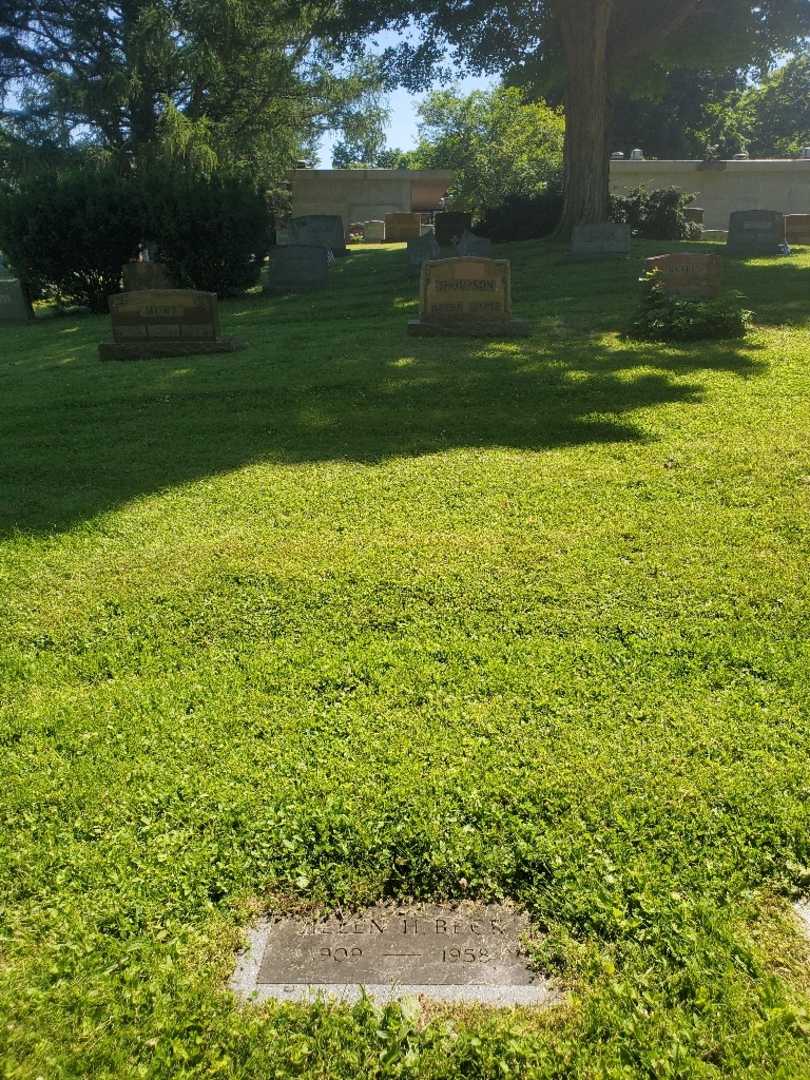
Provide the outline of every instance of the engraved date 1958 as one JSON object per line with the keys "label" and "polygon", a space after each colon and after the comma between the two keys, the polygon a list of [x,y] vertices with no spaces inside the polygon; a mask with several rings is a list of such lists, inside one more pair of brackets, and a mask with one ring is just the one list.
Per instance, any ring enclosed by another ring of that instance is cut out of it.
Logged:
{"label": "engraved date 1958", "polygon": [[442,949],[442,961],[448,963],[487,963],[490,958],[488,951],[483,948],[476,949],[468,948],[451,947]]}

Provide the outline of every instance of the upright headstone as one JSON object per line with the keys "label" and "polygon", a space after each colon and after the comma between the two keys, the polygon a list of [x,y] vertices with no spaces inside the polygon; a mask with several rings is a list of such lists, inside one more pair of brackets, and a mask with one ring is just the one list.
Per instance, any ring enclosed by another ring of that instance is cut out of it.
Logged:
{"label": "upright headstone", "polygon": [[509,261],[472,257],[459,257],[423,263],[420,286],[420,318],[409,323],[408,330],[411,335],[429,335],[503,338],[529,335],[528,321],[512,319],[511,288],[511,267]]}
{"label": "upright headstone", "polygon": [[684,213],[686,220],[690,223],[696,224],[702,227],[704,223],[705,212],[703,208],[697,207],[688,207],[684,209]]}
{"label": "upright headstone", "polygon": [[470,213],[442,211],[435,214],[434,220],[436,239],[441,247],[452,245],[463,236],[465,232],[471,230],[472,217]]}
{"label": "upright headstone", "polygon": [[144,290],[118,294],[109,298],[109,306],[112,322],[113,342],[99,344],[99,357],[103,360],[126,360],[219,352],[232,352],[244,347],[244,343],[237,338],[224,338],[220,336],[216,294],[191,290]]}
{"label": "upright headstone", "polygon": [[386,242],[406,243],[411,240],[419,238],[421,217],[418,213],[391,213],[385,215],[385,234]]}
{"label": "upright headstone", "polygon": [[409,270],[415,274],[421,273],[421,269],[424,262],[438,259],[441,251],[432,231],[422,235],[417,239],[409,240],[407,246],[407,254]]}
{"label": "upright headstone", "polygon": [[487,258],[492,258],[492,243],[490,239],[485,237],[480,237],[468,231],[466,231],[456,245],[456,251],[458,256],[475,256]]}
{"label": "upright headstone", "polygon": [[369,243],[383,243],[386,239],[386,226],[383,220],[374,219],[364,222],[364,231],[365,241]]}
{"label": "upright headstone", "polygon": [[263,272],[262,279],[264,293],[295,292],[325,288],[328,282],[328,249],[314,245],[291,244],[272,249],[268,268]]}
{"label": "upright headstone", "polygon": [[0,276],[0,323],[17,323],[30,321],[33,316],[30,303],[24,291],[19,279],[8,276]]}
{"label": "upright headstone", "polygon": [[305,215],[291,218],[288,223],[287,230],[287,244],[300,244],[321,246],[331,249],[337,258],[347,254],[343,221],[339,215]]}
{"label": "upright headstone", "polygon": [[706,299],[718,296],[721,290],[722,280],[722,260],[718,254],[697,254],[682,252],[663,255],[646,259],[645,264],[646,271],[659,271],[661,283],[666,292],[675,296]]}
{"label": "upright headstone", "polygon": [[785,216],[782,212],[766,210],[734,211],[730,216],[727,249],[730,254],[749,255],[785,255],[790,253],[786,238]]}
{"label": "upright headstone", "polygon": [[572,258],[584,260],[628,256],[630,251],[631,230],[629,225],[612,223],[576,225],[573,234],[570,254]]}
{"label": "upright headstone", "polygon": [[138,261],[125,264],[123,268],[123,282],[125,291],[132,291],[176,288],[176,282],[173,281],[165,264],[158,262],[146,262]]}
{"label": "upright headstone", "polygon": [[786,237],[787,244],[810,245],[810,214],[790,214],[785,215]]}

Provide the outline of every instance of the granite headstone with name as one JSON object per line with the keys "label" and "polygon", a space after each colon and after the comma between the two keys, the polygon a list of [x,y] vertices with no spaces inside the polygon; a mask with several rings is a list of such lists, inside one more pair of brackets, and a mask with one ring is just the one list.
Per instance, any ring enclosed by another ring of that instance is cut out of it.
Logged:
{"label": "granite headstone with name", "polygon": [[629,225],[612,223],[578,225],[574,227],[570,254],[572,258],[585,260],[615,257],[627,257],[630,252],[631,231]]}
{"label": "granite headstone with name", "polygon": [[785,214],[786,238],[787,244],[810,245],[810,214]]}
{"label": "granite headstone with name", "polygon": [[289,244],[271,249],[269,265],[263,272],[262,279],[264,293],[298,292],[325,288],[328,282],[329,251],[321,246],[298,244]]}
{"label": "granite headstone with name", "polygon": [[730,254],[749,255],[786,255],[790,253],[786,238],[785,216],[782,212],[766,210],[734,211],[730,216],[727,244],[727,250]]}
{"label": "granite headstone with name", "polygon": [[238,960],[228,987],[245,1000],[259,1003],[269,1000],[310,1002],[322,994],[345,1002],[357,1001],[365,993],[379,1004],[414,994],[449,1002],[475,1002],[503,1006],[552,1004],[561,1000],[561,994],[547,978],[531,970],[528,952],[531,930],[527,915],[505,905],[482,905],[470,903],[452,906],[379,904],[357,912],[319,918],[270,915],[250,931],[248,947]]}
{"label": "granite headstone with name", "polygon": [[429,232],[424,234],[417,239],[409,240],[407,244],[407,255],[409,270],[415,274],[419,274],[423,263],[429,260],[435,260],[439,258],[440,250],[433,233]]}
{"label": "granite headstone with name", "polygon": [[347,254],[345,232],[342,218],[338,215],[303,215],[289,219],[287,226],[287,244],[300,244],[322,246],[331,249],[337,258]]}
{"label": "granite headstone with name", "polygon": [[31,306],[19,279],[8,276],[0,276],[0,323],[21,323],[30,321],[33,316]]}
{"label": "granite headstone with name", "polygon": [[386,241],[386,226],[384,220],[375,219],[364,222],[364,235],[366,243],[382,243]]}
{"label": "granite headstone with name", "polygon": [[221,352],[233,352],[245,346],[240,339],[220,337],[216,294],[191,290],[145,290],[118,294],[108,299],[112,323],[113,342],[99,344],[99,357],[103,360],[127,360]]}
{"label": "granite headstone with name", "polygon": [[721,290],[722,280],[722,258],[716,254],[699,254],[680,252],[649,258],[645,262],[645,271],[659,271],[661,285],[668,294],[681,297],[706,299],[718,296]]}
{"label": "granite headstone with name", "polygon": [[419,237],[420,233],[421,216],[417,213],[391,213],[385,215],[385,236],[386,242],[393,242],[402,243]]}
{"label": "granite headstone with name", "polygon": [[502,338],[528,336],[530,326],[526,320],[512,318],[511,286],[511,266],[509,261],[474,257],[458,257],[422,263],[420,288],[420,319],[409,322],[408,331],[412,335]]}
{"label": "granite headstone with name", "polygon": [[465,232],[456,245],[456,252],[458,256],[477,256],[487,258],[492,258],[492,243],[490,239],[485,237],[480,237],[471,232]]}
{"label": "granite headstone with name", "polygon": [[470,213],[444,211],[435,213],[434,220],[435,232],[437,241],[442,248],[456,243],[466,232],[471,231],[472,217]]}

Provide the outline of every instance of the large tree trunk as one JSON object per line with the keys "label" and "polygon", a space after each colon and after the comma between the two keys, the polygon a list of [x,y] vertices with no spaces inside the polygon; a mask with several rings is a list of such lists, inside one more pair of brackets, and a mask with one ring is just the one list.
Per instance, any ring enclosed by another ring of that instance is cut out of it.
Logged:
{"label": "large tree trunk", "polygon": [[613,11],[613,0],[555,0],[567,68],[565,101],[566,123],[564,192],[564,210],[556,235],[567,239],[575,225],[583,223],[599,223],[607,220],[609,211],[609,166],[608,135],[610,78],[608,45],[610,24]]}

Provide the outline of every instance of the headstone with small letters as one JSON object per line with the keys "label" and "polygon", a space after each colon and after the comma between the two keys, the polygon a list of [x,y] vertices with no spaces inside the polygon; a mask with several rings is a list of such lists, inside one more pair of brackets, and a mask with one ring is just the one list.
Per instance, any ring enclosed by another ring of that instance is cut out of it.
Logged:
{"label": "headstone with small letters", "polygon": [[287,244],[298,244],[322,246],[332,250],[336,257],[347,255],[345,231],[342,218],[338,215],[323,215],[313,214],[290,218],[287,224]]}
{"label": "headstone with small letters", "polygon": [[734,211],[730,216],[727,243],[727,250],[730,254],[755,256],[760,255],[786,255],[790,253],[786,237],[785,214],[779,211],[761,210]]}
{"label": "headstone with small letters", "polygon": [[321,246],[298,244],[272,247],[270,254],[269,265],[262,273],[262,285],[265,293],[300,292],[323,288],[328,284],[329,250]]}
{"label": "headstone with small letters", "polygon": [[99,345],[99,355],[101,360],[128,360],[219,352],[233,352],[245,346],[240,339],[220,336],[216,294],[192,290],[140,290],[121,293],[109,298],[113,341]]}
{"label": "headstone with small letters", "polygon": [[645,271],[658,271],[662,287],[669,295],[705,299],[719,296],[722,284],[722,258],[716,254],[702,254],[679,252],[648,258],[645,262]]}
{"label": "headstone with small letters", "polygon": [[578,225],[574,228],[570,253],[572,258],[580,260],[627,257],[630,251],[631,231],[628,224],[607,223]]}
{"label": "headstone with small letters", "polygon": [[508,1005],[523,1004],[550,1004],[560,996],[546,978],[532,971],[529,962],[530,923],[525,914],[505,905],[482,905],[470,903],[453,906],[380,904],[357,912],[316,918],[270,915],[249,934],[249,948],[240,956],[229,987],[243,998],[257,1002],[269,999],[307,1002],[322,993],[345,1001],[358,1000],[363,990],[377,1002],[415,994],[442,1000]]}
{"label": "headstone with small letters", "polygon": [[512,318],[511,265],[508,260],[497,260],[479,257],[458,257],[423,262],[420,285],[420,318],[409,322],[409,334],[425,336],[508,337],[528,336],[529,331],[528,321]]}
{"label": "headstone with small letters", "polygon": [[364,222],[364,238],[367,243],[382,243],[386,241],[386,225],[384,220],[375,219]]}

